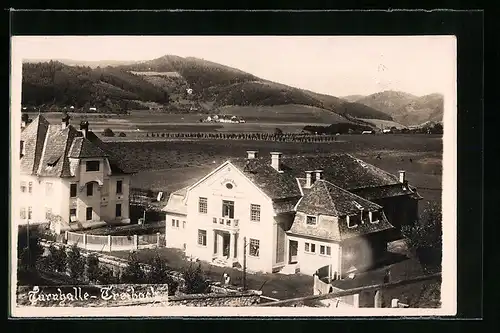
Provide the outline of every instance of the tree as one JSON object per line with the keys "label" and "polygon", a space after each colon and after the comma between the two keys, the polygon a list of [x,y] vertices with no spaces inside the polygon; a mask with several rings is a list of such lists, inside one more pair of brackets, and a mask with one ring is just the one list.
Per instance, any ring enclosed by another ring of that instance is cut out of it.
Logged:
{"label": "tree", "polygon": [[279,128],[275,128],[274,133],[276,135],[283,135],[283,131]]}
{"label": "tree", "polygon": [[81,254],[80,250],[75,243],[70,249],[67,256],[67,264],[70,276],[74,281],[82,280],[85,272],[85,260]]}
{"label": "tree", "polygon": [[42,246],[40,245],[38,233],[35,230],[28,232],[28,227],[24,228],[19,228],[18,237],[18,256],[20,260],[20,270],[34,271],[36,269],[36,265],[40,260],[44,250]]}
{"label": "tree", "polygon": [[103,135],[106,137],[114,137],[115,135],[115,134],[110,128],[106,128],[103,132]]}
{"label": "tree", "polygon": [[46,258],[44,269],[48,269],[49,271],[62,273],[66,273],[67,256],[65,247],[61,246],[58,248],[51,244],[49,247],[49,252]]}
{"label": "tree", "polygon": [[136,253],[131,253],[128,259],[128,263],[123,273],[122,278],[123,282],[125,283],[142,284],[145,280],[145,273],[141,265]]}
{"label": "tree", "polygon": [[425,273],[433,273],[441,271],[442,249],[442,210],[440,205],[435,203],[429,203],[422,215],[422,219],[412,226],[404,226],[402,229],[403,236],[406,238],[409,251],[418,259]]}
{"label": "tree", "polygon": [[169,274],[167,264],[165,260],[157,253],[156,253],[150,263],[151,268],[147,275],[147,279],[148,283],[153,284],[167,284],[168,286],[169,295],[174,295],[178,287],[179,283],[173,279],[173,277]]}
{"label": "tree", "polygon": [[105,266],[104,266],[100,268],[98,278],[98,282],[101,284],[116,284],[120,282],[120,281],[119,277],[114,275],[113,271],[109,268]]}
{"label": "tree", "polygon": [[119,135],[119,137],[126,137],[126,134],[124,132],[120,132]]}
{"label": "tree", "polygon": [[201,268],[201,263],[195,268],[191,265],[186,268],[183,272],[183,277],[185,281],[184,288],[184,292],[188,294],[193,294],[206,293],[209,288],[209,283],[205,277],[203,272]]}
{"label": "tree", "polygon": [[99,261],[98,256],[94,253],[92,253],[87,256],[86,261],[86,275],[89,282],[94,283],[98,281],[100,276]]}

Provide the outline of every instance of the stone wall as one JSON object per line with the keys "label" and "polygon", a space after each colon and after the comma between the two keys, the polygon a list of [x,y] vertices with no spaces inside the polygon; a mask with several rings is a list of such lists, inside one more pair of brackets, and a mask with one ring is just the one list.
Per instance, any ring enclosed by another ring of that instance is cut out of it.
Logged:
{"label": "stone wall", "polygon": [[216,293],[204,294],[179,295],[169,297],[168,302],[169,306],[181,306],[204,307],[224,307],[229,306],[233,307],[254,306],[260,304],[260,292],[250,291],[249,292],[220,294]]}

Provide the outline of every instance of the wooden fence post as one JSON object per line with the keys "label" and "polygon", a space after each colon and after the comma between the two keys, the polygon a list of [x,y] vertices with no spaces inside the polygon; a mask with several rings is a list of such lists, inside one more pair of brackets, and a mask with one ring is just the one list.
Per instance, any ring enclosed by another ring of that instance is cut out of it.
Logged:
{"label": "wooden fence post", "polygon": [[134,245],[134,249],[138,249],[138,236],[136,233],[133,237]]}
{"label": "wooden fence post", "polygon": [[65,232],[65,242],[66,244],[68,240],[68,236],[69,232],[67,229]]}
{"label": "wooden fence post", "polygon": [[375,292],[374,303],[374,307],[377,308],[382,308],[382,296],[381,289],[379,289]]}
{"label": "wooden fence post", "polygon": [[108,237],[108,244],[109,252],[111,252],[111,235],[106,236]]}
{"label": "wooden fence post", "polygon": [[157,242],[156,243],[157,247],[160,247],[160,232],[155,233],[157,234]]}
{"label": "wooden fence post", "polygon": [[84,233],[83,236],[83,248],[86,249],[87,249],[87,234]]}
{"label": "wooden fence post", "polygon": [[391,302],[391,308],[398,308],[399,299],[392,299]]}

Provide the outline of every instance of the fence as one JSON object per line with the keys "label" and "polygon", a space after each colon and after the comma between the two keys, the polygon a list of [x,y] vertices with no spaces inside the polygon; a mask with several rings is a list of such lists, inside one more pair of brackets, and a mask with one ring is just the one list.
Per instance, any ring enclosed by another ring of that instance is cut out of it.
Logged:
{"label": "fence", "polygon": [[160,247],[165,245],[165,235],[158,233],[151,235],[135,235],[127,236],[97,235],[83,234],[67,231],[65,233],[65,239],[66,243],[71,245],[75,244],[80,248],[95,251],[106,251],[104,252],[134,250],[143,248]]}
{"label": "fence", "polygon": [[[368,292],[375,292],[374,301],[374,307],[378,308],[382,307],[382,291],[385,289],[412,284],[414,283],[431,280],[441,280],[441,273],[435,273],[437,274],[432,274],[404,280],[381,284],[359,287],[346,290],[331,292],[326,294],[322,294],[296,298],[261,304],[261,306],[288,306],[303,303],[309,301],[317,301],[333,299],[339,299],[337,298]],[[391,300],[391,307],[407,307],[407,305],[401,303],[396,299]]]}

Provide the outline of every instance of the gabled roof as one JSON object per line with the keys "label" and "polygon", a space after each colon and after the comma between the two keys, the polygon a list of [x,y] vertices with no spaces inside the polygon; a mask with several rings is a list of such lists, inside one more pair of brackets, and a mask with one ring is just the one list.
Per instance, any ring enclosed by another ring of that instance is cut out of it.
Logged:
{"label": "gabled roof", "polygon": [[88,132],[87,138],[83,138],[83,134],[70,125],[65,128],[58,124],[50,124],[42,115],[38,115],[21,133],[21,141],[24,141],[24,149],[25,153],[21,158],[21,172],[27,174],[35,174],[41,176],[64,177],[71,177],[69,157],[83,158],[84,157],[108,157],[110,164],[113,173],[128,173],[127,169],[121,166],[121,161],[111,154],[107,152],[102,141],[91,131]]}
{"label": "gabled roof", "polygon": [[21,160],[21,172],[24,173],[31,174],[35,173],[38,167],[42,153],[44,142],[49,126],[49,122],[43,117],[39,115],[21,132],[21,141],[24,141],[24,149],[25,153]]}
{"label": "gabled roof", "polygon": [[187,213],[187,207],[184,201],[185,195],[186,197],[188,187],[179,190],[172,193],[169,197],[167,204],[163,209],[162,207],[162,211],[169,213],[179,214],[186,215]]}
{"label": "gabled roof", "polygon": [[375,211],[383,208],[382,207],[361,197],[347,191],[325,180],[316,180],[307,193],[306,193],[297,207],[297,211],[308,214],[319,215],[326,215],[335,217],[355,214],[360,212],[360,208],[369,211]]}
{"label": "gabled roof", "polygon": [[416,188],[409,185],[407,185],[400,183],[396,184],[376,187],[369,187],[350,190],[354,193],[368,200],[375,200],[388,197],[392,197],[405,195],[409,195],[417,199],[422,197],[416,192]]}

